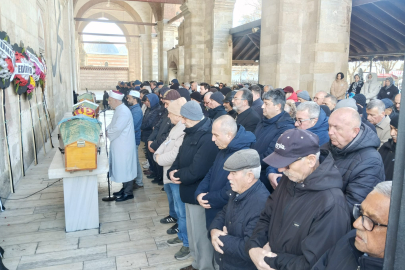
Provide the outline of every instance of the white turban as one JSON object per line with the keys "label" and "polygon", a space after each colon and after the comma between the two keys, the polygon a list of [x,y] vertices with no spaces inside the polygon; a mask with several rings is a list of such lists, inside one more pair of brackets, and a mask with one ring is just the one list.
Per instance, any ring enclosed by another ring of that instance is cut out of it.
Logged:
{"label": "white turban", "polygon": [[110,90],[109,92],[109,96],[113,98],[118,100],[122,100],[124,98],[124,94],[121,93],[121,92],[113,90]]}
{"label": "white turban", "polygon": [[131,90],[129,93],[129,95],[135,97],[136,98],[140,98],[140,92],[139,91]]}

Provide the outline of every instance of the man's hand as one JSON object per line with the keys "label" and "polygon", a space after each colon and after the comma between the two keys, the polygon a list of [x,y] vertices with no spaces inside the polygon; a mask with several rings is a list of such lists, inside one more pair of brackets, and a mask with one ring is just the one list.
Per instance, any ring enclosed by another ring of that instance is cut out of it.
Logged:
{"label": "man's hand", "polygon": [[170,172],[169,175],[171,181],[175,184],[181,184],[180,178],[177,178],[173,175],[179,170],[174,170]]}
{"label": "man's hand", "polygon": [[249,250],[249,255],[258,270],[275,270],[269,266],[264,260],[264,258],[268,253],[269,251],[259,247],[257,248],[253,248]]}
{"label": "man's hand", "polygon": [[276,188],[278,185],[277,179],[278,177],[282,177],[282,174],[272,173],[271,172],[268,176],[268,178],[272,187],[274,188],[272,189],[276,189]]}
{"label": "man's hand", "polygon": [[211,207],[208,201],[209,200],[203,200],[202,198],[207,194],[209,193],[202,193],[198,195],[197,198],[198,203],[204,208],[206,209],[210,209]]}
{"label": "man's hand", "polygon": [[211,230],[211,238],[212,244],[215,250],[221,254],[224,254],[223,250],[220,248],[224,246],[223,242],[219,239],[219,236],[224,236],[228,234],[226,227],[224,225],[224,231],[223,231],[216,229]]}
{"label": "man's hand", "polygon": [[150,147],[153,142],[154,141],[148,141],[148,148],[151,153],[154,153],[156,151],[154,150]]}

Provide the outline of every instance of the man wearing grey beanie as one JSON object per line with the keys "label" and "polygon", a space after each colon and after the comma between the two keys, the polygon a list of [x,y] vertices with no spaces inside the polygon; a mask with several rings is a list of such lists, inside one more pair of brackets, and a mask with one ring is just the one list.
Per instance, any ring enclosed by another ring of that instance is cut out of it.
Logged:
{"label": "man wearing grey beanie", "polygon": [[298,97],[298,101],[302,103],[307,101],[311,101],[311,99],[309,93],[306,91],[302,91],[297,94]]}
{"label": "man wearing grey beanie", "polygon": [[[179,252],[174,255],[177,260],[183,260],[192,255],[194,259],[193,263],[186,269],[214,269],[213,262],[214,249],[211,243],[207,236],[205,209],[199,205],[194,195],[199,184],[204,178],[209,171],[219,150],[212,140],[212,120],[204,117],[201,107],[196,101],[189,101],[181,107],[180,113],[182,117],[182,123],[186,125],[184,140],[175,161],[171,167],[167,172],[168,179],[174,184],[179,184],[179,194],[172,193],[174,200],[180,199],[185,203],[186,213],[187,232],[189,243],[189,247],[182,246]],[[177,238],[167,241],[170,246],[182,245],[182,240]]]}

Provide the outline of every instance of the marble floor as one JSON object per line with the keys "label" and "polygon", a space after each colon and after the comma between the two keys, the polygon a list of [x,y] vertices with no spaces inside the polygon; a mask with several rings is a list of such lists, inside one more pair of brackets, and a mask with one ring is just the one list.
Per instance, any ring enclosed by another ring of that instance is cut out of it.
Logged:
{"label": "marble floor", "polygon": [[[51,148],[48,141],[46,155],[43,150],[38,154],[39,164],[34,167],[34,163],[27,169],[25,177],[17,184],[15,193],[10,195],[7,201],[3,202],[7,210],[0,213],[0,245],[5,251],[3,262],[9,270],[26,270],[30,269],[41,270],[114,270],[179,269],[191,263],[191,258],[184,261],[177,261],[173,256],[181,247],[169,247],[165,241],[176,236],[166,234],[166,231],[172,224],[168,225],[160,224],[159,220],[168,214],[168,204],[166,194],[158,185],[152,183],[144,176],[145,188],[134,191],[135,199],[120,203],[112,202],[102,202],[102,198],[107,195],[107,182],[106,175],[99,175],[98,180],[100,223],[100,228],[69,233],[65,232],[64,206],[63,199],[63,185],[62,181],[53,184],[56,180],[49,180],[47,171],[58,145],[56,130],[53,134],[53,143],[56,148]],[[113,184],[113,191],[119,190],[122,184]],[[107,117],[107,124],[111,120],[112,112],[108,110]],[[28,198],[24,198],[48,186],[48,188]],[[141,152],[140,161],[145,160]]]}

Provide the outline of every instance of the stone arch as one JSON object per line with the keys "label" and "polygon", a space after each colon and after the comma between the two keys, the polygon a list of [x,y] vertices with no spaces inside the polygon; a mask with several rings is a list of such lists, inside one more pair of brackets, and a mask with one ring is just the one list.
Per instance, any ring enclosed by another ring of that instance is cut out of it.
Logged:
{"label": "stone arch", "polygon": [[[111,20],[117,20],[119,19],[112,15],[107,12],[99,12],[88,17],[88,18],[95,19],[99,18],[103,16],[108,19]],[[83,32],[84,28],[91,22],[81,22],[78,26],[77,32]],[[127,28],[124,24],[115,24],[123,31],[124,35],[130,35],[130,34]],[[126,43],[131,42],[131,38],[129,37],[125,37],[126,39]]]}
{"label": "stone arch", "polygon": [[[118,5],[124,8],[125,12],[130,15],[134,22],[143,22],[139,14],[128,4],[123,1],[111,0],[110,1],[110,2]],[[108,2],[108,0],[91,0],[82,6],[77,12],[75,16],[80,18],[89,10],[94,6],[101,3]],[[141,25],[138,25],[139,33],[141,34],[145,34],[145,26]]]}
{"label": "stone arch", "polygon": [[173,61],[171,62],[170,63],[168,69],[168,76],[169,80],[175,79],[176,78],[177,80],[178,76],[178,68],[177,64]]}

